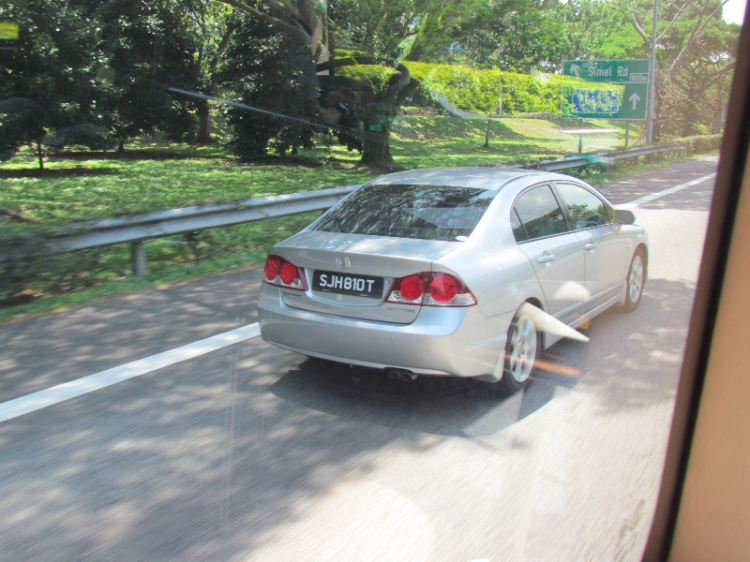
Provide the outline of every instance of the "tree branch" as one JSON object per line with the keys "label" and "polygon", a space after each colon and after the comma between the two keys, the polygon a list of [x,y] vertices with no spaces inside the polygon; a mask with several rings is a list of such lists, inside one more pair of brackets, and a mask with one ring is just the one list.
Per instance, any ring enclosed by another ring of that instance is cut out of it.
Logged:
{"label": "tree branch", "polygon": [[[723,7],[729,0],[722,0],[722,2],[713,10],[707,15],[703,12],[699,13],[698,21],[680,52],[672,63],[669,68],[669,73],[673,73],[675,70],[682,62],[686,56],[689,49],[711,20]],[[705,10],[705,4],[701,6]]]}
{"label": "tree branch", "polygon": [[633,12],[628,11],[627,15],[633,27],[638,34],[642,39],[644,43],[647,47],[650,47],[650,43],[651,41]]}
{"label": "tree branch", "polygon": [[306,29],[301,21],[296,18],[299,16],[299,11],[286,0],[274,0],[273,3],[293,18],[294,24],[269,14],[264,13],[256,8],[246,3],[239,0],[216,0],[242,11],[252,14],[259,18],[278,26],[299,37],[311,46],[312,52],[315,53],[321,46],[326,47],[319,41],[314,39],[311,32]]}

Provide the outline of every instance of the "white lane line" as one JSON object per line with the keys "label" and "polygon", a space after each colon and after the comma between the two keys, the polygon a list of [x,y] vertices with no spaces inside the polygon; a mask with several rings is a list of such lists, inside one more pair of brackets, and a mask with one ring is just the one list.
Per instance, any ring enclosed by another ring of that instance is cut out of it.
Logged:
{"label": "white lane line", "polygon": [[190,359],[257,337],[260,333],[259,325],[257,323],[248,325],[123,365],[116,367],[17,398],[0,404],[0,423],[62,402],[157,370]]}
{"label": "white lane line", "polygon": [[[256,337],[260,334],[259,325],[255,323],[177,348],[75,380],[5,402],[0,404],[0,423],[20,416],[118,383],[231,345]],[[638,199],[623,205],[616,205],[617,208],[630,209],[715,178],[716,172],[708,175]]]}
{"label": "white lane line", "polygon": [[666,196],[715,178],[717,174],[713,173],[708,175],[664,190],[656,193],[645,196],[630,202],[623,205],[615,205],[615,207],[622,209],[631,209],[643,204],[659,199]]}

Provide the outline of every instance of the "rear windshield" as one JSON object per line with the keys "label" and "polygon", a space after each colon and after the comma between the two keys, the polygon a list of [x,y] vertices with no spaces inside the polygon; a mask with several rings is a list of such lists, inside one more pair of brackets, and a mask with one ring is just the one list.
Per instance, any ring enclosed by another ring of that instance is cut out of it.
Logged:
{"label": "rear windshield", "polygon": [[319,220],[312,228],[319,231],[450,241],[462,236],[468,237],[473,231],[497,192],[493,190],[462,187],[382,184],[365,186],[354,193],[341,204]]}

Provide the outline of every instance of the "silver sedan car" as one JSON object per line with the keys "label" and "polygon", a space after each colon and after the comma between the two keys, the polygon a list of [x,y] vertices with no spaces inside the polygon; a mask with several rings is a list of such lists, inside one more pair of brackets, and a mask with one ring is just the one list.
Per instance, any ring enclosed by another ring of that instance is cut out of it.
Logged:
{"label": "silver sedan car", "polygon": [[565,175],[511,168],[454,168],[415,170],[386,175],[359,188],[302,231],[273,247],[267,258],[259,302],[261,337],[270,343],[312,357],[359,366],[383,369],[405,378],[426,375],[467,377],[500,382],[509,393],[529,385],[540,352],[564,337],[585,338],[576,328],[615,304],[632,311],[639,305],[647,273],[648,237],[629,210],[616,210],[600,193],[582,181]]}

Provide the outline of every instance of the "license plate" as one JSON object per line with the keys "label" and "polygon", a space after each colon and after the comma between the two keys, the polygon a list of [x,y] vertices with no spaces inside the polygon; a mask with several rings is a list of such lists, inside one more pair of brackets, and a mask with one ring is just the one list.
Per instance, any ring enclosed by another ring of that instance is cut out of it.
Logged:
{"label": "license plate", "polygon": [[325,292],[371,298],[381,298],[382,296],[384,283],[383,278],[358,275],[344,274],[327,271],[315,271],[313,277],[313,290]]}

